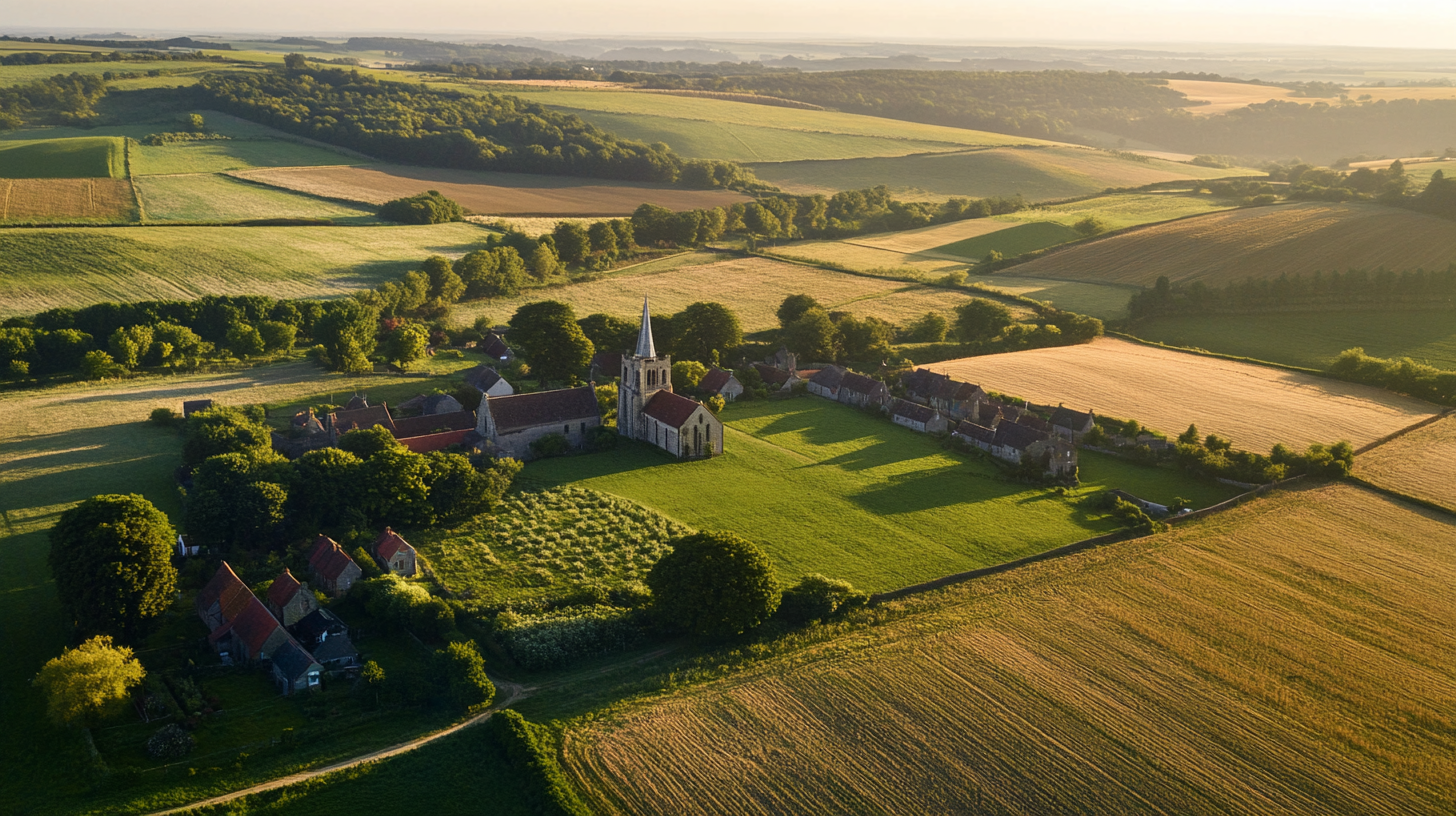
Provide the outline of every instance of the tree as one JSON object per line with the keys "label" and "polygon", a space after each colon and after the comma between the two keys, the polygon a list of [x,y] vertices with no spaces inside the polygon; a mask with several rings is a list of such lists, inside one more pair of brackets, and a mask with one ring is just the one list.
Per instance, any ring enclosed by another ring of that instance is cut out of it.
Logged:
{"label": "tree", "polygon": [[435,653],[439,674],[443,679],[450,699],[458,707],[467,711],[475,711],[488,707],[495,697],[496,691],[484,668],[484,661],[473,641],[449,643],[445,648]]}
{"label": "tree", "polygon": [[428,524],[434,520],[433,509],[429,501],[430,466],[424,456],[399,448],[377,452],[366,459],[361,468],[360,504],[363,511],[371,520],[401,527]]}
{"label": "tree", "polygon": [[116,634],[126,643],[139,637],[147,623],[167,609],[176,583],[176,572],[170,561],[176,535],[166,516],[140,495],[98,495],[62,513],[50,536],[49,562],[63,609],[84,634]]}
{"label": "tree", "polygon": [[417,195],[393,200],[381,206],[378,213],[381,218],[398,223],[421,225],[435,224],[464,220],[464,211],[458,203],[444,196],[437,191],[431,190]]}
{"label": "tree", "polygon": [[574,312],[570,306],[556,301],[541,301],[520,306],[509,322],[511,340],[527,359],[543,388],[550,379],[572,382],[589,366],[595,350],[577,323]]}
{"label": "tree", "polygon": [[258,330],[249,324],[242,322],[232,324],[228,329],[225,339],[226,348],[240,359],[257,356],[263,353],[265,346],[264,339]]}
{"label": "tree", "polygon": [[153,341],[151,328],[147,326],[134,326],[130,327],[118,328],[108,338],[108,346],[112,359],[119,365],[127,369],[134,369],[141,364]]}
{"label": "tree", "polygon": [[46,695],[48,716],[57,725],[79,724],[94,718],[106,710],[123,704],[127,698],[129,689],[139,684],[145,675],[142,665],[135,659],[132,649],[114,645],[111,636],[97,636],[47,662],[32,682]]}
{"label": "tree", "polygon": [[186,421],[182,454],[185,464],[196,466],[211,457],[227,453],[240,453],[252,456],[261,456],[271,450],[271,437],[269,429],[236,407],[226,406],[215,406],[193,413]]}
{"label": "tree", "polygon": [[873,316],[868,316],[862,319],[856,318],[852,315],[846,315],[836,324],[837,340],[841,355],[848,360],[870,361],[876,358],[883,358],[889,355],[896,328],[892,323]]}
{"label": "tree", "polygon": [[488,512],[499,495],[493,494],[491,481],[486,475],[477,471],[468,458],[462,455],[442,452],[429,452],[425,457],[429,466],[429,474],[427,478],[428,498],[436,518],[442,520],[451,520],[469,517]]}
{"label": "tree", "polygon": [[616,232],[609,222],[600,221],[592,224],[588,231],[588,236],[591,250],[596,253],[600,253],[613,260],[618,256],[619,248]]}
{"label": "tree", "polygon": [[437,255],[426,259],[422,269],[429,281],[428,297],[446,304],[457,302],[465,294],[466,286],[460,276],[455,272],[449,259]]}
{"label": "tree", "polygon": [[558,258],[550,246],[542,243],[532,251],[529,259],[528,268],[530,275],[543,282],[558,272],[559,268]]}
{"label": "tree", "polygon": [[357,506],[362,459],[352,452],[335,448],[327,448],[308,452],[293,462],[298,482],[308,488],[290,491],[290,513],[300,531],[308,531],[337,524],[341,519],[345,510]]}
{"label": "tree", "polygon": [[958,339],[964,344],[993,339],[1015,323],[1015,318],[1005,306],[986,299],[976,298],[964,304],[955,307],[956,317],[955,325]]}
{"label": "tree", "polygon": [[689,393],[696,389],[701,380],[707,373],[707,368],[702,364],[692,360],[681,360],[673,362],[671,370],[671,380],[674,391],[680,393]]}
{"label": "tree", "polygon": [[424,357],[426,349],[429,344],[429,334],[425,327],[416,323],[408,323],[398,326],[386,339],[386,358],[403,368],[408,368],[410,364]]}
{"label": "tree", "polygon": [[361,460],[367,460],[378,454],[388,451],[399,451],[405,448],[385,427],[376,425],[369,428],[350,430],[340,436],[338,444],[339,449],[356,457]]}
{"label": "tree", "polygon": [[639,329],[638,325],[632,321],[600,313],[595,313],[577,321],[583,332],[597,350],[627,350],[634,347]]}
{"label": "tree", "polygon": [[829,578],[817,573],[804,576],[796,585],[784,590],[778,615],[792,623],[801,624],[830,618],[840,611],[860,606],[868,601],[868,595],[858,591],[847,581]]}
{"label": "tree", "polygon": [[106,351],[92,350],[85,353],[82,359],[81,368],[84,377],[89,380],[102,379],[113,376],[120,372],[120,368]]}
{"label": "tree", "polygon": [[778,308],[776,315],[781,327],[786,328],[791,324],[795,322],[811,309],[822,308],[818,302],[813,297],[806,294],[794,294],[786,297]]}
{"label": "tree", "polygon": [[370,358],[375,352],[379,310],[351,298],[332,303],[314,325],[313,335],[316,341],[323,346],[330,369],[350,373],[366,372],[372,369]]}
{"label": "tree", "polygon": [[1201,441],[1201,435],[1195,424],[1190,424],[1187,430],[1180,435],[1177,439],[1178,443],[1188,445],[1198,445]]}
{"label": "tree", "polygon": [[1108,227],[1105,222],[1093,215],[1088,215],[1074,224],[1073,229],[1078,233],[1084,237],[1089,237],[1094,236],[1106,231]]}
{"label": "tree", "polygon": [[800,360],[829,361],[836,357],[837,329],[825,309],[815,307],[806,312],[784,329],[782,336],[785,343],[788,347],[798,353]]}
{"label": "tree", "polygon": [[728,636],[751,629],[766,620],[780,604],[780,592],[774,577],[772,562],[762,550],[751,542],[727,532],[704,532],[674,539],[671,551],[657,562],[648,574],[646,582],[652,591],[656,610],[663,621],[696,634],[707,636]]}
{"label": "tree", "polygon": [[712,302],[698,302],[690,305],[674,317],[672,351],[675,356],[700,362],[716,364],[720,360],[727,359],[731,351],[743,343],[743,335],[741,326],[735,314],[723,304]]}
{"label": "tree", "polygon": [[745,229],[749,234],[769,238],[774,238],[784,234],[784,225],[778,216],[771,210],[759,202],[750,202],[745,209],[743,219]]}
{"label": "tree", "polygon": [[945,338],[949,329],[949,322],[943,315],[937,312],[929,312],[906,327],[905,338],[907,342],[923,343],[942,342]]}
{"label": "tree", "polygon": [[296,326],[285,322],[270,320],[265,320],[257,322],[256,327],[263,341],[265,352],[277,352],[291,350],[295,345],[298,331]]}
{"label": "tree", "polygon": [[591,250],[588,232],[579,222],[571,221],[562,221],[557,223],[552,233],[556,247],[556,251],[560,262],[570,265],[580,264]]}

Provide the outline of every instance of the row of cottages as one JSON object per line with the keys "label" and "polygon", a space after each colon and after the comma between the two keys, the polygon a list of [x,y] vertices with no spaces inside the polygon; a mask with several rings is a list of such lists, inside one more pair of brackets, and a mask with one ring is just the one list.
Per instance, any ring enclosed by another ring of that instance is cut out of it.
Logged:
{"label": "row of cottages", "polygon": [[[1022,413],[1015,422],[998,415],[994,419],[994,428],[968,420],[962,421],[952,434],[1006,462],[1019,465],[1029,462],[1039,462],[1045,474],[1057,477],[1073,476],[1078,468],[1077,449],[1074,444],[1050,432],[1050,424],[1028,413]],[[1048,429],[1037,428],[1038,422]]]}
{"label": "row of cottages", "polygon": [[968,419],[977,420],[977,405],[992,402],[987,393],[978,385],[956,381],[947,375],[934,372],[927,369],[917,369],[902,376],[901,383],[909,400],[932,408],[956,422]]}
{"label": "row of cottages", "polygon": [[808,381],[808,389],[810,393],[848,405],[865,408],[869,407],[882,408],[889,406],[892,399],[888,387],[882,382],[839,366],[829,365],[815,373]]}
{"label": "row of cottages", "polygon": [[648,302],[645,297],[638,339],[634,353],[622,354],[618,395],[618,434],[647,442],[679,458],[697,458],[717,455],[723,452],[723,424],[703,403],[672,392],[670,355],[657,355],[651,326]]}
{"label": "row of cottages", "polygon": [[942,433],[948,430],[949,421],[938,410],[902,399],[895,399],[890,408],[892,422],[922,433]]}

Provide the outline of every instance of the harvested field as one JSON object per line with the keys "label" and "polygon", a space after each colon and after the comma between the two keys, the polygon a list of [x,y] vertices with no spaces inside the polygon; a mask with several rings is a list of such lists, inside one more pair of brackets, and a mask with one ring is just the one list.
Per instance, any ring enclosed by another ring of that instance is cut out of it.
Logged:
{"label": "harvested field", "polygon": [[1456,259],[1456,222],[1406,210],[1372,204],[1301,203],[1220,212],[1161,225],[1151,226],[1047,254],[1009,270],[1018,275],[1150,286],[1162,274],[1181,284],[1199,280],[1213,287],[1244,279],[1383,267],[1393,270],[1442,269]]}
{"label": "harvested field", "polygon": [[1347,440],[1359,447],[1436,413],[1434,405],[1378,389],[1285,370],[1161,349],[1110,338],[1100,338],[1091,344],[967,358],[927,366],[960,379],[1043,404],[1060,404],[1122,418],[1131,418],[1173,437],[1194,422],[1204,434],[1215,433],[1232,439],[1236,448],[1266,452],[1277,442],[1302,450],[1307,444]]}
{"label": "harvested field", "polygon": [[[600,814],[796,813],[1205,814],[1251,813],[1434,816],[1456,809],[1450,725],[1456,718],[1456,596],[1456,523],[1347,484],[1286,491],[1165,533],[1031,566],[894,605],[887,623],[776,658],[720,681],[660,696],[568,730],[565,743],[566,768]],[[895,621],[895,608],[916,613]]]}
{"label": "harvested field", "polygon": [[1414,431],[1358,457],[1355,469],[1356,475],[1382,487],[1431,502],[1456,512],[1456,416],[1448,416],[1426,427]]}
{"label": "harvested field", "polygon": [[1210,104],[1185,108],[1191,114],[1205,116],[1227,113],[1229,111],[1278,99],[1295,102],[1312,103],[1319,100],[1311,98],[1292,98],[1293,90],[1271,86],[1231,82],[1172,79],[1167,82],[1168,87],[1186,95],[1190,100],[1205,101]]}
{"label": "harvested field", "polygon": [[234,174],[249,180],[326,197],[375,204],[436,189],[475,214],[538,216],[628,216],[644,201],[676,210],[710,207],[748,200],[747,196],[727,191],[698,191],[623,182],[600,181],[557,176],[463,171],[383,165],[364,167],[327,167],[253,171]]}
{"label": "harvested field", "polygon": [[1003,257],[1013,257],[1078,239],[1083,236],[1071,228],[1054,222],[1034,222],[1015,225],[1007,229],[951,243],[932,249],[934,253],[953,256],[978,261],[986,257],[992,252],[997,252]]}
{"label": "harvested field", "polygon": [[131,182],[125,179],[95,178],[62,179],[58,178],[24,179],[0,179],[0,221],[28,223],[88,221],[109,223],[131,221],[136,215]]}
{"label": "harvested field", "polygon": [[351,221],[376,221],[374,208],[363,205],[327,200],[305,194],[273,188],[219,174],[180,175],[139,177],[134,181],[141,194],[148,222],[227,222],[279,218],[306,218],[347,219]]}
{"label": "harvested field", "polygon": [[63,179],[68,178],[126,178],[123,140],[113,137],[93,136],[72,138],[12,139],[0,141],[0,178],[24,179],[33,178]]}
{"label": "harvested field", "polygon": [[910,254],[931,250],[949,243],[978,237],[1012,227],[1016,224],[989,218],[979,218],[897,232],[887,233],[844,239],[843,243]]}

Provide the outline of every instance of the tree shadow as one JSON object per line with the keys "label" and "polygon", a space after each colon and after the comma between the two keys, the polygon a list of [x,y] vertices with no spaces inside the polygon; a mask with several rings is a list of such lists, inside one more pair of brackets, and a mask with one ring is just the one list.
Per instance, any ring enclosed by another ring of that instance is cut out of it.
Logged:
{"label": "tree shadow", "polygon": [[81,429],[0,441],[0,485],[0,507],[11,511],[69,503],[102,493],[139,492],[168,512],[180,510],[171,476],[173,468],[180,462],[180,437],[159,428],[130,433],[113,426]]}
{"label": "tree shadow", "polygon": [[931,468],[888,478],[882,483],[850,495],[848,499],[866,510],[880,516],[891,516],[951,506],[963,503],[972,497],[978,502],[1006,497],[1020,491],[1022,486],[1002,484],[989,491],[979,478],[973,491],[965,481],[974,477],[958,465]]}

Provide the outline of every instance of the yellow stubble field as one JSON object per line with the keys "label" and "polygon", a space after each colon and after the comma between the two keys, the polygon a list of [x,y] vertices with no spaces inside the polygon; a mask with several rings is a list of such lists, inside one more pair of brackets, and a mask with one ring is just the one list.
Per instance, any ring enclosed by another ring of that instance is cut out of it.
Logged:
{"label": "yellow stubble field", "polygon": [[1376,448],[1357,458],[1355,470],[1356,475],[1382,487],[1431,502],[1456,512],[1456,415],[1447,417]]}

